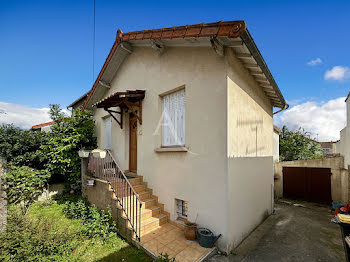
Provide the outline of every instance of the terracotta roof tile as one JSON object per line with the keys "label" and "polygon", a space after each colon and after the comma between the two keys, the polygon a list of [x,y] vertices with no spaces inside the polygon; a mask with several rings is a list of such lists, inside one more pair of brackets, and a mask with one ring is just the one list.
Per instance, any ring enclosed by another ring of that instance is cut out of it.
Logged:
{"label": "terracotta roof tile", "polygon": [[30,128],[34,129],[39,128],[41,127],[50,125],[56,123],[53,121],[51,122],[44,123],[36,125],[35,125]]}

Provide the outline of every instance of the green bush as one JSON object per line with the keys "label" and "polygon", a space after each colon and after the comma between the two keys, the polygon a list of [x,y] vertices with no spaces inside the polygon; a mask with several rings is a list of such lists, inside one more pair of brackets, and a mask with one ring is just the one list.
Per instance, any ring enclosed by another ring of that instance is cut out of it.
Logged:
{"label": "green bush", "polygon": [[67,117],[57,105],[50,105],[50,114],[52,119],[56,123],[52,126],[50,134],[48,133],[49,138],[46,144],[41,147],[43,151],[47,156],[49,160],[47,166],[50,172],[54,175],[58,175],[63,176],[71,182],[75,182],[80,180],[80,165],[81,161],[78,155],[78,151],[83,148],[88,149],[94,149],[97,145],[97,141],[94,132],[95,125],[91,111],[87,110],[84,111],[76,110],[71,117]]}
{"label": "green bush", "polygon": [[2,124],[0,127],[0,157],[6,160],[7,162],[17,166],[28,166],[39,170],[44,169],[47,163],[47,157],[40,148],[42,145],[46,144],[47,140],[47,133],[30,130],[23,130],[11,124]]}
{"label": "green bush", "polygon": [[319,143],[314,140],[310,138],[310,133],[304,131],[304,129],[300,128],[296,131],[291,131],[284,125],[279,136],[279,141],[280,161],[288,161],[299,160],[312,159],[319,158],[323,156],[322,149]]}
{"label": "green bush", "polygon": [[69,117],[65,115],[58,105],[50,105],[50,113],[51,119],[55,122],[51,128],[51,132],[43,132],[31,130],[24,130],[13,125],[0,125],[0,157],[6,160],[9,164],[17,166],[27,166],[39,170],[48,169],[53,178],[53,181],[62,181],[67,180],[74,182],[80,180],[80,165],[81,161],[78,155],[78,151],[83,148],[88,149],[93,149],[97,147],[96,137],[94,137],[94,131],[95,125],[92,116],[91,111],[87,110],[83,111],[79,110],[74,111],[72,116]]}
{"label": "green bush", "polygon": [[72,234],[58,230],[57,225],[42,217],[36,219],[32,219],[28,217],[24,218],[22,213],[17,211],[19,209],[13,209],[9,214],[8,219],[7,228],[5,233],[0,234],[0,261],[78,261],[75,256],[77,247],[81,241],[81,236],[78,234]]}
{"label": "green bush", "polygon": [[18,204],[21,206],[23,211],[27,211],[30,205],[41,195],[46,184],[51,175],[46,170],[38,171],[28,167],[24,166],[19,167],[11,166],[7,166],[7,172],[3,176],[3,186],[6,193],[9,204]]}
{"label": "green bush", "polygon": [[66,205],[63,211],[68,218],[79,219],[82,221],[83,228],[82,229],[82,233],[92,238],[99,237],[105,241],[116,235],[117,231],[116,223],[112,221],[111,210],[109,209],[106,211],[98,211],[95,206],[89,206],[84,200],[80,200],[76,202],[66,202]]}

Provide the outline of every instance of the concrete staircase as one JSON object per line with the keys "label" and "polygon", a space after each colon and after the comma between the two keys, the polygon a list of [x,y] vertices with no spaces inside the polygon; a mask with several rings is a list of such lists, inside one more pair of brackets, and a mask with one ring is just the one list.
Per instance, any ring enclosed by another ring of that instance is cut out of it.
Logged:
{"label": "concrete staircase", "polygon": [[[142,203],[141,214],[141,237],[158,228],[168,222],[170,216],[168,212],[164,211],[164,204],[158,203],[158,197],[154,195],[152,189],[148,188],[147,183],[143,181],[143,176],[133,175],[133,177],[128,179],[130,183],[134,189]],[[120,209],[121,218],[122,222],[117,224],[121,227],[126,227],[131,233],[133,239],[135,240],[135,235],[132,230],[131,225],[122,209],[117,200],[117,193],[119,198],[124,198],[124,200],[129,209],[128,209],[131,216],[131,222],[134,216],[139,216],[135,206],[133,206],[136,201],[130,200],[130,195],[126,192],[123,192],[122,187],[122,183],[114,182],[116,183],[111,182],[110,190],[112,199],[116,201],[115,202],[118,209]],[[130,203],[126,202],[130,201]]]}

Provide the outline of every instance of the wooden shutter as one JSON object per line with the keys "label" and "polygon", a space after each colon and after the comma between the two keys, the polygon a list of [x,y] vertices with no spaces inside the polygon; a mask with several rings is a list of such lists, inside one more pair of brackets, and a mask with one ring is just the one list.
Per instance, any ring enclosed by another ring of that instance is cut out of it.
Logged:
{"label": "wooden shutter", "polygon": [[104,148],[107,149],[111,149],[112,140],[111,137],[111,117],[108,117],[104,119]]}
{"label": "wooden shutter", "polygon": [[162,135],[162,146],[185,146],[185,89],[172,93],[163,97],[162,101],[163,101]]}

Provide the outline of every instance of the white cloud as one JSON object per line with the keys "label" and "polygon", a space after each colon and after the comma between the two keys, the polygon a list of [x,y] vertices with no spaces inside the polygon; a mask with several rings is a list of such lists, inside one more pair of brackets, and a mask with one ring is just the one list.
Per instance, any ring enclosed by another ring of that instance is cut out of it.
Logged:
{"label": "white cloud", "polygon": [[[0,102],[0,124],[13,124],[24,129],[28,129],[35,125],[51,121],[49,114],[49,108],[34,108],[22,105]],[[64,112],[66,113],[69,111],[65,109]]]}
{"label": "white cloud", "polygon": [[339,66],[335,66],[331,69],[326,71],[324,78],[327,80],[335,80],[339,81],[344,80],[350,78],[350,68],[348,67]]}
{"label": "white cloud", "polygon": [[287,110],[282,112],[280,116],[276,115],[276,124],[281,128],[284,124],[290,129],[295,131],[301,127],[306,131],[311,133],[311,138],[318,138],[319,141],[334,141],[339,139],[339,133],[341,129],[343,129],[346,124],[346,109],[345,96],[325,102],[318,102],[310,101],[294,106]]}
{"label": "white cloud", "polygon": [[315,58],[317,59],[314,59],[308,62],[307,65],[311,66],[315,66],[323,63],[321,59],[319,58]]}

